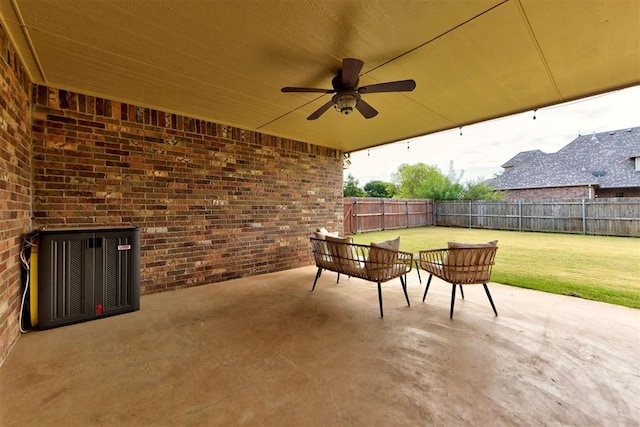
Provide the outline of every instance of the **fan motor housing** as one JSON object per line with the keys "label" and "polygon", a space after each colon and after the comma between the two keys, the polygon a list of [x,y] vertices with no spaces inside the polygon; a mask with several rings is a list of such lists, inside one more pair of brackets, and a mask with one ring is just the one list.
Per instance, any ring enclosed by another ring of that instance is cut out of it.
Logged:
{"label": "fan motor housing", "polygon": [[340,71],[332,80],[332,85],[335,91],[339,93],[339,92],[347,90],[353,90],[358,87],[359,79],[359,78],[356,79],[352,87],[347,86],[343,86],[342,77],[342,72]]}

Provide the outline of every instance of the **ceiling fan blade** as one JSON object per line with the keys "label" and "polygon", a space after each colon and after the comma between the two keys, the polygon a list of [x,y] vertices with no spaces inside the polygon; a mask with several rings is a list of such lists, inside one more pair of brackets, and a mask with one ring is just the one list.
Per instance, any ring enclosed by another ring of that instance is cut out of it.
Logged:
{"label": "ceiling fan blade", "polygon": [[280,91],[286,93],[290,92],[294,92],[315,93],[333,93],[336,91],[332,89],[330,89],[310,88],[300,87],[283,87]]}
{"label": "ceiling fan blade", "polygon": [[316,120],[334,104],[333,100],[330,100],[315,111],[309,116],[308,115],[307,120]]}
{"label": "ceiling fan blade", "polygon": [[369,85],[358,88],[358,92],[361,94],[367,93],[396,92],[411,91],[415,89],[416,85],[415,81],[410,79],[411,80],[406,80],[383,83]]}
{"label": "ceiling fan blade", "polygon": [[356,109],[367,119],[369,119],[375,117],[378,113],[378,111],[369,104],[367,103],[362,99],[360,99],[356,105]]}
{"label": "ceiling fan blade", "polygon": [[342,78],[342,87],[354,88],[357,83],[359,76],[361,70],[365,62],[354,58],[344,58],[343,61],[343,67],[341,72]]}

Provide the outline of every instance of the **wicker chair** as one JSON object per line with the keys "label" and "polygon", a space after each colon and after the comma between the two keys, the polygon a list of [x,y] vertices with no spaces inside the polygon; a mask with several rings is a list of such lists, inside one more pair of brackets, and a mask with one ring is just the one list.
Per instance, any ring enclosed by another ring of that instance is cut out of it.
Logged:
{"label": "wicker chair", "polygon": [[491,273],[497,250],[497,241],[484,243],[469,244],[450,242],[447,249],[424,250],[419,252],[419,264],[421,268],[430,274],[427,283],[423,297],[424,303],[433,275],[452,284],[450,319],[453,315],[456,289],[457,284],[460,288],[461,295],[464,300],[463,285],[482,284],[496,317],[497,311],[487,285],[491,277]]}
{"label": "wicker chair", "polygon": [[406,284],[406,275],[410,272],[413,254],[397,250],[392,250],[377,246],[374,242],[371,246],[352,243],[350,238],[339,238],[327,236],[325,241],[311,237],[312,250],[315,262],[318,268],[312,288],[312,292],[323,270],[327,270],[377,283],[380,312],[380,317],[383,317],[383,308],[381,284],[399,277],[408,307],[410,305]]}

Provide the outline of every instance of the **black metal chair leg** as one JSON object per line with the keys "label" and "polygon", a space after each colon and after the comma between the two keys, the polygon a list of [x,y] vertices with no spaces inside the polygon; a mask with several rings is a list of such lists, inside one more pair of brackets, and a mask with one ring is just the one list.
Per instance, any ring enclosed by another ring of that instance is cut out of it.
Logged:
{"label": "black metal chair leg", "polygon": [[415,262],[415,268],[417,272],[419,280],[420,285],[422,283],[421,279],[420,270],[417,259]]}
{"label": "black metal chair leg", "polygon": [[430,283],[432,279],[432,274],[430,274],[428,279],[422,301],[424,302],[430,285]]}
{"label": "black metal chair leg", "polygon": [[378,294],[379,298],[380,312],[381,318],[383,318],[383,305],[382,298],[381,283],[379,282],[377,283],[378,287]]}
{"label": "black metal chair leg", "polygon": [[456,284],[452,285],[451,305],[450,312],[450,319],[452,319],[453,315],[453,313],[455,300]]}
{"label": "black metal chair leg", "polygon": [[462,299],[466,298],[464,296],[463,288],[462,285],[459,285],[460,289],[460,291]]}
{"label": "black metal chair leg", "polygon": [[402,275],[400,278],[403,289],[408,306],[410,306],[410,303],[409,298],[407,292],[407,290],[406,275],[403,281]]}
{"label": "black metal chair leg", "polygon": [[321,275],[322,269],[321,267],[318,267],[318,270],[316,274],[312,289],[312,292],[315,288],[316,284],[318,280]]}
{"label": "black metal chair leg", "polygon": [[483,283],[483,286],[487,295],[494,312],[494,313],[496,316],[498,315],[493,301],[490,293],[486,284],[487,283]]}
{"label": "black metal chair leg", "polygon": [[337,273],[337,279],[336,284],[338,284],[340,279],[340,273]]}

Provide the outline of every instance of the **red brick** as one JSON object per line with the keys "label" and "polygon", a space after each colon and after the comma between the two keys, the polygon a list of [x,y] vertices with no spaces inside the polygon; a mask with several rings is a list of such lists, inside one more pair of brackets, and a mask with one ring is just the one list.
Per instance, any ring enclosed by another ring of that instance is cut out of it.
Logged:
{"label": "red brick", "polygon": [[[14,119],[7,132],[0,132],[0,175],[2,176],[0,190],[0,225],[0,300],[0,306],[5,307],[0,314],[0,365],[19,337],[19,327],[18,323],[21,292],[21,266],[19,255],[23,235],[29,232],[31,227],[30,198],[24,196],[31,194],[31,169],[29,160],[32,156],[30,133],[21,130],[31,126],[30,116],[30,95],[32,101],[46,106],[49,101],[49,89],[35,86],[31,89],[28,84],[24,84],[24,68],[16,59],[12,64],[6,63],[7,57],[3,56],[0,59],[0,97],[4,100],[0,105],[0,116],[7,115]],[[4,40],[8,50],[13,51],[13,47],[9,43],[2,27],[0,27],[0,39]],[[18,162],[7,161],[8,152],[19,158]]]}
{"label": "red brick", "polygon": [[[182,116],[170,114],[122,103],[118,120],[96,114],[71,112],[59,107],[36,108],[36,116],[44,112],[54,118],[76,119],[77,123],[92,129],[89,142],[79,137],[67,140],[70,146],[55,138],[62,133],[73,130],[74,120],[51,120],[37,123],[39,135],[33,162],[35,195],[38,201],[34,208],[35,224],[62,227],[130,223],[141,227],[143,257],[149,261],[143,264],[142,293],[203,284],[235,277],[264,273],[309,264],[310,258],[307,238],[313,228],[323,225],[333,229],[340,228],[338,212],[342,209],[335,191],[342,183],[341,153],[333,150]],[[303,180],[320,196],[310,198],[299,184]],[[285,245],[291,255],[283,259],[276,258],[280,245]],[[299,218],[302,211],[312,213],[313,223]],[[60,176],[70,178],[61,185],[51,179]],[[319,203],[318,198],[337,201],[332,203]],[[105,105],[111,100],[96,100],[98,110],[101,101]],[[78,149],[59,149],[76,145]],[[210,260],[196,265],[195,260]],[[112,136],[111,129],[120,130]]]}
{"label": "red brick", "polygon": [[[200,285],[311,264],[308,238],[317,226],[341,230],[342,155],[339,151],[125,103],[40,85],[30,87],[20,64],[10,64],[0,57],[0,91],[6,104],[0,104],[0,114],[10,114],[16,127],[0,133],[0,162],[9,163],[13,152],[16,160],[0,180],[0,212],[12,212],[0,217],[0,304],[8,304],[9,309],[0,314],[0,364],[17,339],[21,273],[19,254],[22,236],[34,228],[45,227],[79,228],[88,226],[133,224],[140,227],[142,251],[141,292],[148,293]],[[311,187],[316,197],[306,193]],[[0,26],[0,39],[5,36]]]}

